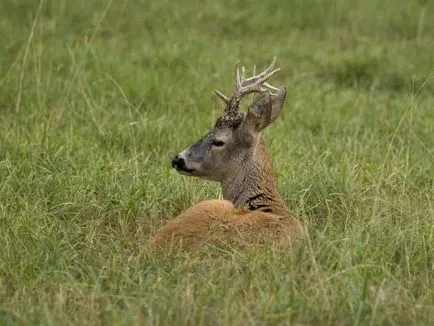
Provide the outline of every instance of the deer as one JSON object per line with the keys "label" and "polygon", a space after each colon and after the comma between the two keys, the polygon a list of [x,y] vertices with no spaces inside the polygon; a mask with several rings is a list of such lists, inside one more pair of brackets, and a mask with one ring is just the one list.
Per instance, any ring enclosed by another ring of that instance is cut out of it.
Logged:
{"label": "deer", "polygon": [[[286,98],[286,90],[284,86],[277,88],[266,82],[281,68],[275,68],[276,57],[262,73],[245,78],[245,69],[237,64],[234,91],[229,98],[219,91],[215,90],[217,97],[224,102],[225,108],[221,116],[217,119],[213,128],[195,143],[185,149],[172,159],[172,167],[182,175],[202,178],[220,183],[223,199],[204,200],[183,211],[176,217],[171,219],[151,236],[150,241],[151,250],[170,250],[174,248],[187,251],[196,251],[211,246],[217,246],[221,244],[259,245],[267,243],[280,247],[287,248],[301,235],[301,223],[287,207],[283,198],[278,193],[270,156],[267,150],[262,131],[276,120],[280,113]],[[258,94],[246,113],[240,111],[240,103],[247,95],[253,93]]]}

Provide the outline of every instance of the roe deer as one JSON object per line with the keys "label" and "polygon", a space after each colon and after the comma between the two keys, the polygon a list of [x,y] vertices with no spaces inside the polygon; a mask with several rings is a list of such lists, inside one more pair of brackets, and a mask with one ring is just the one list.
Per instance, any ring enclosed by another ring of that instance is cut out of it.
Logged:
{"label": "roe deer", "polygon": [[[281,111],[286,95],[285,87],[276,88],[265,82],[280,69],[274,69],[275,57],[270,66],[263,72],[248,78],[244,77],[244,67],[236,69],[236,83],[234,91],[230,98],[215,90],[217,96],[225,103],[226,107],[221,117],[216,120],[215,127],[194,144],[184,150],[173,159],[172,166],[180,173],[187,176],[194,176],[220,182],[224,200],[208,200],[200,202],[183,212],[175,218],[170,220],[150,238],[151,248],[162,250],[174,247],[192,251],[202,248],[206,245],[237,242],[239,243],[258,244],[268,241],[277,246],[289,246],[292,240],[298,237],[302,228],[286,206],[284,201],[277,191],[270,159],[261,131],[275,121]],[[246,115],[240,111],[239,107],[243,96],[254,92],[262,95],[252,103]]]}

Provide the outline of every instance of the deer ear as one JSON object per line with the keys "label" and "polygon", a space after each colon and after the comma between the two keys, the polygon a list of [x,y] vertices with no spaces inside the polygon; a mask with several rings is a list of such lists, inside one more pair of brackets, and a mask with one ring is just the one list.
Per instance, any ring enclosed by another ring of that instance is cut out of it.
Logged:
{"label": "deer ear", "polygon": [[267,92],[256,100],[251,106],[244,120],[243,125],[243,131],[252,136],[258,133],[270,124],[276,120],[280,113],[286,97],[286,87],[281,87],[276,94],[271,94]]}

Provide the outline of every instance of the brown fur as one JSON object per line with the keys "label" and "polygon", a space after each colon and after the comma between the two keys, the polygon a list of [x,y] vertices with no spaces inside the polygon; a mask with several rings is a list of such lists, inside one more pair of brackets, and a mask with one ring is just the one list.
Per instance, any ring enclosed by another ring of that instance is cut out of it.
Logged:
{"label": "brown fur", "polygon": [[158,251],[166,251],[170,249],[180,249],[192,252],[199,250],[207,246],[226,244],[250,244],[257,245],[267,243],[280,247],[287,247],[291,245],[291,241],[300,235],[300,226],[295,219],[287,218],[270,213],[258,211],[250,211],[244,208],[237,208],[228,200],[206,200],[198,203],[171,220],[154,234],[150,241],[151,249]]}

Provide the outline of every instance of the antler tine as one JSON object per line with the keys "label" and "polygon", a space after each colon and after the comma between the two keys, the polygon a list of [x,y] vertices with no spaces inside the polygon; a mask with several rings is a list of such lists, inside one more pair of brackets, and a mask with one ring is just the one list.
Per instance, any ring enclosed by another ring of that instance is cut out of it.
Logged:
{"label": "antler tine", "polygon": [[229,104],[230,100],[229,98],[219,91],[217,90],[215,90],[215,93],[219,99],[220,98],[224,103],[225,101],[225,104]]}
{"label": "antler tine", "polygon": [[236,71],[236,86],[237,88],[241,88],[246,79],[245,76],[245,69],[243,65],[241,68],[241,74],[239,68],[237,64]]}
{"label": "antler tine", "polygon": [[[273,73],[277,71],[272,72],[275,64],[276,62],[276,57],[274,57],[271,63],[267,68],[267,69],[257,75],[255,75],[246,79],[246,81],[251,81],[253,82],[260,78],[261,78],[268,74],[275,74]],[[280,69],[278,68],[277,68],[278,70]]]}
{"label": "antler tine", "polygon": [[278,91],[279,89],[273,86],[266,82],[262,84],[267,88],[271,90]]}
{"label": "antler tine", "polygon": [[266,83],[263,83],[263,86],[269,90],[271,91],[269,92],[271,95],[275,95],[277,94],[272,92],[278,92],[279,90],[280,89],[273,86],[268,83],[264,82]]}

